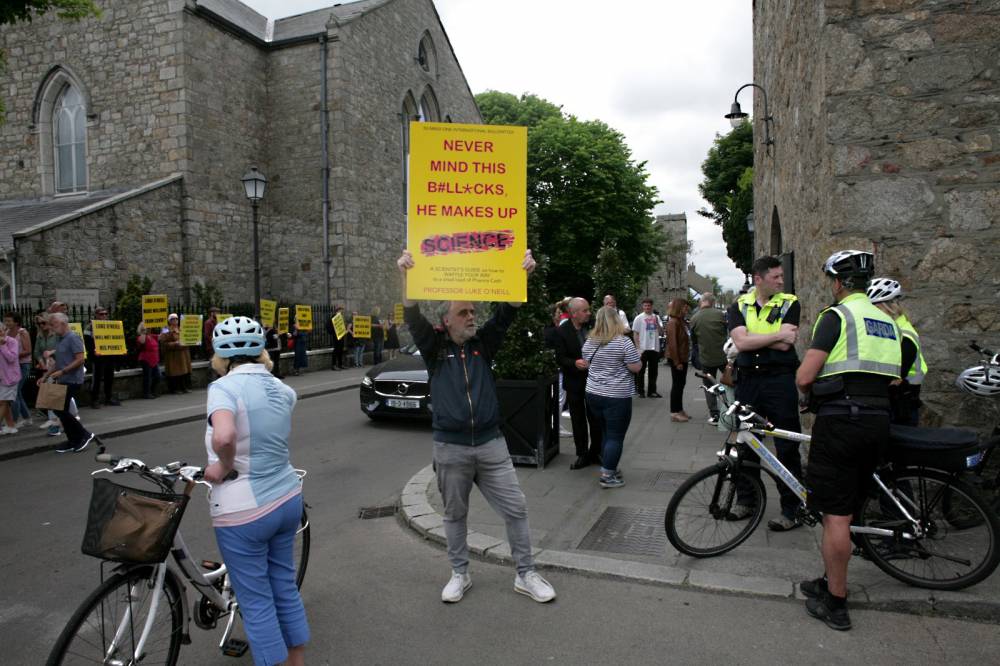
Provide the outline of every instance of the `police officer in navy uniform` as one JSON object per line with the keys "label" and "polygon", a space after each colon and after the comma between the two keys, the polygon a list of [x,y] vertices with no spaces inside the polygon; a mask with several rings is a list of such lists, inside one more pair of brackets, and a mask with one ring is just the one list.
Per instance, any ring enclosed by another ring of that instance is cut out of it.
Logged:
{"label": "police officer in navy uniform", "polygon": [[[795,384],[795,374],[799,361],[794,347],[800,318],[800,305],[794,295],[783,292],[784,280],[781,262],[773,256],[764,256],[755,261],[752,267],[754,286],[728,309],[728,324],[730,335],[739,353],[737,360],[736,400],[750,406],[779,428],[801,433],[798,407],[799,399]],[[776,531],[786,531],[802,526],[796,515],[801,500],[784,483],[777,482],[781,508],[781,516],[768,522],[769,529]],[[776,457],[798,479],[803,478],[798,442],[775,438]],[[743,519],[750,515],[752,508],[740,502],[743,493],[739,493],[730,519]]]}
{"label": "police officer in navy uniform", "polygon": [[810,407],[817,414],[813,428],[806,478],[810,508],[823,514],[822,554],[825,568],[825,576],[800,583],[808,613],[836,630],[852,628],[846,605],[848,563],[851,556],[850,522],[865,497],[872,473],[889,438],[890,410],[889,385],[901,376],[902,334],[894,319],[871,303],[864,291],[874,271],[873,254],[848,249],[834,254],[823,265],[836,303],[820,313],[813,331],[813,339],[796,374],[797,385],[804,394],[811,394]]}

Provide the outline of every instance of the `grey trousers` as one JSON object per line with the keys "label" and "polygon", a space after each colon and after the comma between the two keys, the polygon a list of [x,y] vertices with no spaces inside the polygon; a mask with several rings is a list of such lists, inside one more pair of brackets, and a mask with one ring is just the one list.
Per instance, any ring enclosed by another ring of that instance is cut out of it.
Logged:
{"label": "grey trousers", "polygon": [[505,520],[508,540],[518,573],[522,574],[534,569],[525,497],[521,489],[503,436],[479,446],[469,446],[434,442],[433,460],[439,490],[444,503],[443,524],[447,542],[447,553],[453,571],[466,574],[468,567],[467,520],[469,499],[473,482],[477,485],[490,506]]}

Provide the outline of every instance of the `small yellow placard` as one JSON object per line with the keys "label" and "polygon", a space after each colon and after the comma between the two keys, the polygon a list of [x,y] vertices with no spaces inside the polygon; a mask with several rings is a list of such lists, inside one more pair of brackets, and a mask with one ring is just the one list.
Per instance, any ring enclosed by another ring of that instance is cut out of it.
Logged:
{"label": "small yellow placard", "polygon": [[393,319],[395,323],[399,324],[403,322],[404,316],[404,307],[402,303],[396,303],[394,306],[394,312]]}
{"label": "small yellow placard", "polygon": [[167,326],[168,306],[168,299],[167,295],[142,295],[142,317],[148,329],[155,329]]}
{"label": "small yellow placard", "polygon": [[186,346],[201,346],[203,329],[202,320],[202,315],[198,314],[182,314],[180,318],[180,344]]}
{"label": "small yellow placard", "polygon": [[339,312],[331,319],[337,340],[343,339],[347,331],[345,322],[342,313]]}
{"label": "small yellow placard", "polygon": [[[68,325],[71,331],[75,332],[83,341],[83,332],[82,325],[78,322],[70,322]],[[85,346],[84,350],[85,358],[89,358]]]}
{"label": "small yellow placard", "polygon": [[125,355],[127,352],[122,321],[100,320],[92,320],[91,324],[95,346],[95,353],[100,356]]}
{"label": "small yellow placard", "polygon": [[287,307],[278,308],[278,330],[279,334],[287,334],[289,331],[289,323],[290,309]]}
{"label": "small yellow placard", "polygon": [[296,312],[296,317],[298,329],[301,331],[310,331],[313,329],[312,322],[312,315],[311,306],[307,305],[297,305],[295,306]]}
{"label": "small yellow placard", "polygon": [[371,317],[366,315],[355,315],[353,319],[354,331],[354,337],[358,338],[371,339]]}
{"label": "small yellow placard", "polygon": [[277,306],[277,302],[273,300],[261,299],[260,304],[260,309],[261,325],[265,328],[270,328],[273,324]]}

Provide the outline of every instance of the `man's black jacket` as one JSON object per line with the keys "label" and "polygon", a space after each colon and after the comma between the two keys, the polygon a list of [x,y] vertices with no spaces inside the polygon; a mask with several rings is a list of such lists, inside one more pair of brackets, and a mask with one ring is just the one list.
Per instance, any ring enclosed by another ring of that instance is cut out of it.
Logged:
{"label": "man's black jacket", "polygon": [[566,319],[556,328],[555,347],[556,360],[563,374],[563,384],[567,392],[571,392],[575,394],[581,394],[585,392],[588,371],[577,369],[575,361],[582,358],[582,347],[580,343],[577,330],[571,321]]}
{"label": "man's black jacket", "polygon": [[477,330],[476,335],[460,347],[451,340],[446,331],[436,329],[420,312],[418,305],[404,308],[404,319],[427,367],[430,381],[433,437],[435,441],[474,446],[483,444],[499,436],[500,412],[491,366],[494,358],[516,313],[515,309],[506,303],[501,303],[493,317]]}

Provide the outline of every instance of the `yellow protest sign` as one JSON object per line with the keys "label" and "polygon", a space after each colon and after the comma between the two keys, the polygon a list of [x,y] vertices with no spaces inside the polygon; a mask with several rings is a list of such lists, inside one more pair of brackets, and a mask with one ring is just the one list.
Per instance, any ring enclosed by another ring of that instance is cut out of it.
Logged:
{"label": "yellow protest sign", "polygon": [[202,320],[202,315],[198,314],[182,314],[180,317],[180,344],[186,346],[201,346],[203,329]]}
{"label": "yellow protest sign", "polygon": [[100,320],[92,320],[91,324],[95,347],[95,353],[102,356],[125,355],[127,352],[122,321]]}
{"label": "yellow protest sign", "polygon": [[394,303],[394,309],[393,320],[398,324],[402,323],[404,318],[404,307],[402,303]]}
{"label": "yellow protest sign", "polygon": [[289,331],[289,317],[290,313],[288,307],[278,308],[278,326],[277,326],[279,334],[287,334]]}
{"label": "yellow protest sign", "polygon": [[337,340],[343,339],[346,334],[346,325],[342,313],[339,312],[331,318]]}
{"label": "yellow protest sign", "polygon": [[416,300],[526,301],[527,275],[521,267],[526,249],[526,182],[527,134],[526,127],[410,122],[409,190],[407,247],[414,257],[414,266],[407,274],[407,297]]}
{"label": "yellow protest sign", "polygon": [[[70,322],[68,325],[71,331],[72,331],[83,340],[83,332],[82,325],[77,322]],[[86,359],[88,356],[85,345],[84,352]]]}
{"label": "yellow protest sign", "polygon": [[367,339],[371,338],[371,317],[364,315],[356,315],[353,317],[354,337]]}
{"label": "yellow protest sign", "polygon": [[142,318],[146,325],[147,329],[153,330],[167,326],[168,306],[168,299],[166,295],[142,295]]}
{"label": "yellow protest sign", "polygon": [[261,299],[260,302],[260,311],[261,325],[266,328],[271,327],[274,322],[275,313],[277,306],[277,302],[273,300]]}
{"label": "yellow protest sign", "polygon": [[295,307],[296,311],[295,316],[297,321],[298,329],[301,331],[311,331],[313,327],[312,324],[312,317],[311,306],[307,305],[297,305]]}

